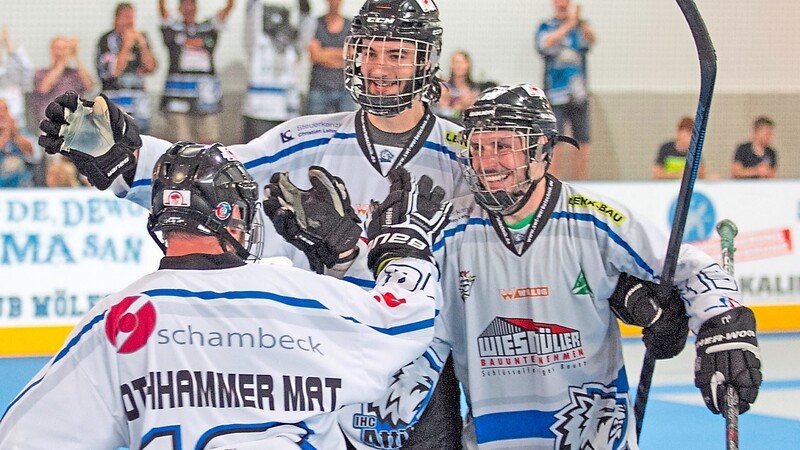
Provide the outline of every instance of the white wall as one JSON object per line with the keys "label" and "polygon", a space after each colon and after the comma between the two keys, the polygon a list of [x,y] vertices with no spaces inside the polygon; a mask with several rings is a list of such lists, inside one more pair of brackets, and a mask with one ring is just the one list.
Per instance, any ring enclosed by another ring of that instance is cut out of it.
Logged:
{"label": "white wall", "polygon": [[[598,41],[590,56],[591,84],[595,91],[687,92],[697,90],[699,71],[691,35],[675,2],[666,0],[583,0],[584,15],[596,29]],[[697,0],[716,47],[718,56],[717,92],[800,92],[800,80],[794,67],[800,54],[800,4],[793,0]],[[541,82],[542,64],[533,49],[532,34],[539,21],[552,15],[551,0],[438,0],[445,28],[443,67],[448,68],[447,56],[455,49],[468,49],[476,65],[476,74],[501,82]],[[115,2],[106,0],[0,0],[0,23],[8,26],[13,40],[27,49],[37,68],[49,65],[48,42],[54,35],[77,35],[81,41],[81,57],[88,63],[92,63],[96,39],[111,27]],[[242,35],[244,0],[238,0],[227,31],[222,37],[217,56],[220,72],[238,74],[243,66]],[[167,57],[158,32],[157,0],[132,0],[137,9],[139,25],[149,34],[160,63],[158,74],[150,84],[151,89],[159,90],[167,64]],[[199,0],[199,18],[209,16],[224,4],[224,0]],[[347,15],[356,14],[362,0],[344,0],[342,10]],[[226,89],[243,90],[241,74],[226,82]],[[312,0],[313,14],[320,15],[327,9],[325,0]],[[270,0],[274,3],[294,5],[294,0]],[[168,0],[169,8],[176,10],[178,0]]]}

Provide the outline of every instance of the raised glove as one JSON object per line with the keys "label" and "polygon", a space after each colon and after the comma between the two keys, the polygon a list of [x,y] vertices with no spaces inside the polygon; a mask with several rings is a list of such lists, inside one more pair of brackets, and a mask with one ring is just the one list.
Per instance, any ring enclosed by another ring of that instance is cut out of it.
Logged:
{"label": "raised glove", "polygon": [[737,391],[739,398],[739,413],[744,413],[750,408],[750,404],[755,401],[762,379],[759,349],[756,334],[756,323],[753,311],[746,307],[738,307],[706,320],[701,327],[696,338],[695,384],[700,390],[707,407],[716,415],[723,409],[722,402],[726,386],[731,386]]}
{"label": "raised glove", "polygon": [[678,355],[685,346],[689,330],[685,306],[676,289],[672,289],[669,299],[662,305],[657,296],[658,285],[622,272],[619,278],[616,288],[609,301],[611,308],[622,321],[627,324],[643,327],[643,341],[646,347],[656,359],[669,359]]}
{"label": "raised glove", "polygon": [[[265,188],[265,199],[263,203],[265,212],[272,221],[277,232],[289,242],[305,253],[313,270],[318,273],[323,273],[325,267],[330,268],[340,261],[339,255],[355,248],[362,231],[360,220],[351,206],[349,197],[343,181],[320,166],[310,166],[308,174],[312,187],[308,190],[301,190],[291,182],[285,172],[272,174],[271,182]],[[355,250],[348,259],[356,257]]]}
{"label": "raised glove", "polygon": [[136,161],[133,152],[142,146],[141,137],[132,117],[115,105],[103,94],[91,101],[82,99],[73,91],[68,91],[49,104],[44,112],[46,117],[38,126],[44,133],[38,141],[48,154],[62,153],[74,163],[78,171],[88,179],[90,183],[101,190],[106,190],[117,176],[124,174],[130,184],[135,171]]}
{"label": "raised glove", "polygon": [[452,206],[450,202],[444,201],[445,192],[440,186],[434,186],[430,177],[423,175],[417,183],[405,168],[398,168],[388,172],[388,177],[391,182],[390,191],[385,200],[380,204],[374,205],[367,231],[369,242],[368,266],[376,276],[391,259],[410,257],[432,261],[432,244],[438,234],[447,223]]}

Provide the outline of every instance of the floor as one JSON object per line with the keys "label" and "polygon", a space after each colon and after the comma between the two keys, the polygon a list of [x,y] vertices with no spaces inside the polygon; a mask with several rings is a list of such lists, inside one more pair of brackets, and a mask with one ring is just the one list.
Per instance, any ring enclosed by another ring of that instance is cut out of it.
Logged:
{"label": "floor", "polygon": [[[647,407],[640,447],[647,450],[703,450],[724,448],[724,421],[707,410],[693,382],[693,349],[689,346],[677,357],[671,360],[658,362]],[[757,400],[750,411],[740,417],[740,448],[750,450],[764,450],[800,448],[800,371],[800,333],[770,334],[760,336],[764,381]],[[4,410],[26,383],[46,362],[48,358],[0,358],[0,412]],[[631,386],[637,384],[644,349],[638,339],[625,339],[625,354]]]}

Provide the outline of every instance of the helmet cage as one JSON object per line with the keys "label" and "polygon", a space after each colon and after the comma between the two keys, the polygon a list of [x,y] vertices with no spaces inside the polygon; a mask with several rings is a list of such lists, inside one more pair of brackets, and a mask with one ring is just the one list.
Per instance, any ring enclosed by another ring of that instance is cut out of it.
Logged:
{"label": "helmet cage", "polygon": [[[437,102],[441,93],[441,87],[436,75],[439,69],[439,60],[442,44],[442,33],[437,10],[432,1],[425,11],[416,0],[369,0],[354,19],[344,47],[344,68],[345,86],[353,99],[367,112],[381,116],[393,116],[411,107],[415,98],[428,102]],[[392,78],[370,78],[363,70],[365,64],[382,64],[395,67],[400,72],[403,67],[392,60],[393,56],[381,55],[373,56],[371,51],[385,48],[387,42],[397,42],[401,48],[413,47],[415,54],[410,63],[405,63],[406,67],[413,65],[414,71],[406,77]],[[369,92],[371,84],[376,83],[401,83],[401,89],[399,93],[383,94]],[[387,58],[381,61],[369,61],[370,57]]]}
{"label": "helmet cage", "polygon": [[[511,125],[502,125],[473,128],[461,132],[462,149],[458,154],[464,176],[478,203],[489,212],[500,215],[509,215],[519,210],[530,197],[549,164],[553,144],[549,141],[541,146],[538,142],[540,137],[544,135],[539,127],[522,127]],[[485,181],[497,176],[508,176],[513,178],[511,184],[507,184],[501,189],[490,189]],[[514,152],[524,152],[525,158],[519,158],[517,164],[509,168],[506,164],[515,158],[508,156]],[[534,164],[545,166],[541,176],[535,179],[531,178],[535,168]],[[503,162],[488,163],[489,171],[482,162],[492,158],[503,158]],[[476,159],[480,159],[481,163],[476,165]],[[483,133],[492,137],[481,137]]]}

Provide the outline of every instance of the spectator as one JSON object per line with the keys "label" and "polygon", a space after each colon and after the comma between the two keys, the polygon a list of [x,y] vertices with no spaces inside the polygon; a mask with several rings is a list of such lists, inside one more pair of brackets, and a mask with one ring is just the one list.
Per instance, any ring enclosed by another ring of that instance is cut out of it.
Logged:
{"label": "spectator", "polygon": [[[545,69],[544,89],[553,106],[553,111],[556,116],[560,133],[564,133],[566,123],[570,124],[573,135],[581,147],[572,162],[572,179],[587,179],[591,132],[589,110],[589,93],[588,89],[586,56],[595,39],[595,35],[591,26],[580,17],[581,5],[570,6],[570,0],[553,0],[555,16],[540,24],[535,35],[535,47],[544,59]],[[565,177],[567,170],[565,165],[559,163],[561,158],[555,158],[551,172],[558,176]]]}
{"label": "spectator", "polygon": [[736,178],[775,178],[777,169],[777,152],[771,146],[774,133],[774,122],[766,116],[759,116],[754,120],[751,141],[740,144],[736,149],[731,166],[731,177]]}
{"label": "spectator", "polygon": [[310,6],[307,0],[299,0],[299,15],[297,27],[291,23],[289,9],[283,6],[263,3],[259,0],[248,0],[245,18],[245,47],[247,52],[248,72],[248,86],[243,111],[243,142],[249,142],[285,120],[299,116],[300,107],[299,76],[298,70],[300,55],[304,54],[306,47],[299,31],[308,27],[305,23],[309,17]]}
{"label": "spectator", "polygon": [[329,8],[327,14],[318,18],[313,36],[308,47],[312,67],[309,91],[308,114],[323,114],[356,110],[356,105],[343,84],[343,46],[351,26],[351,20],[342,16],[339,11],[342,0],[327,0]]}
{"label": "spectator", "polygon": [[459,119],[463,110],[472,105],[480,91],[478,84],[472,80],[472,76],[471,59],[468,53],[464,51],[456,51],[451,55],[450,72],[450,76],[444,83],[441,97],[436,105],[435,111],[441,116],[453,119]]}
{"label": "spectator", "polygon": [[74,164],[65,158],[59,158],[47,166],[45,180],[45,185],[48,187],[80,187],[84,185],[79,181],[79,176]]}
{"label": "spectator", "polygon": [[26,119],[25,94],[31,91],[32,70],[32,64],[27,54],[22,47],[15,46],[9,36],[8,27],[4,24],[0,33],[0,99],[5,100],[7,107],[14,118],[19,128],[26,129]]}
{"label": "spectator", "polygon": [[134,6],[129,2],[118,3],[115,10],[113,29],[101,37],[98,42],[96,56],[97,71],[102,83],[102,89],[108,97],[134,117],[141,132],[148,132],[151,125],[151,104],[145,88],[144,76],[153,73],[157,64],[146,34],[136,27]]}
{"label": "spectator", "polygon": [[162,20],[161,31],[164,43],[167,47],[170,58],[168,73],[161,102],[161,110],[165,115],[174,139],[186,141],[195,140],[206,143],[218,141],[220,132],[218,115],[221,110],[222,91],[220,80],[217,76],[213,57],[218,41],[218,36],[234,6],[234,0],[227,0],[225,6],[217,12],[215,16],[200,23],[196,23],[197,9],[197,0],[179,0],[179,8],[180,18],[171,18],[166,7],[166,0],[159,0],[159,9]]}
{"label": "spectator", "polygon": [[33,185],[33,166],[40,163],[42,159],[42,152],[40,147],[34,144],[31,134],[26,130],[18,127],[15,119],[11,114],[5,100],[0,99],[0,187],[29,187]]}
{"label": "spectator", "polygon": [[52,38],[50,45],[51,66],[37,70],[34,75],[34,91],[31,97],[31,104],[34,117],[37,123],[45,117],[45,109],[51,100],[67,90],[71,90],[83,95],[94,89],[95,83],[90,72],[80,60],[78,50],[79,42],[77,38],[70,38],[59,36]]}
{"label": "spectator", "polygon": [[[694,125],[694,121],[691,117],[685,116],[679,120],[675,139],[664,143],[660,148],[652,169],[652,179],[678,179],[682,178],[683,173],[686,162],[686,155],[689,148]],[[706,174],[704,165],[701,160],[697,175],[699,179],[705,178]]]}

